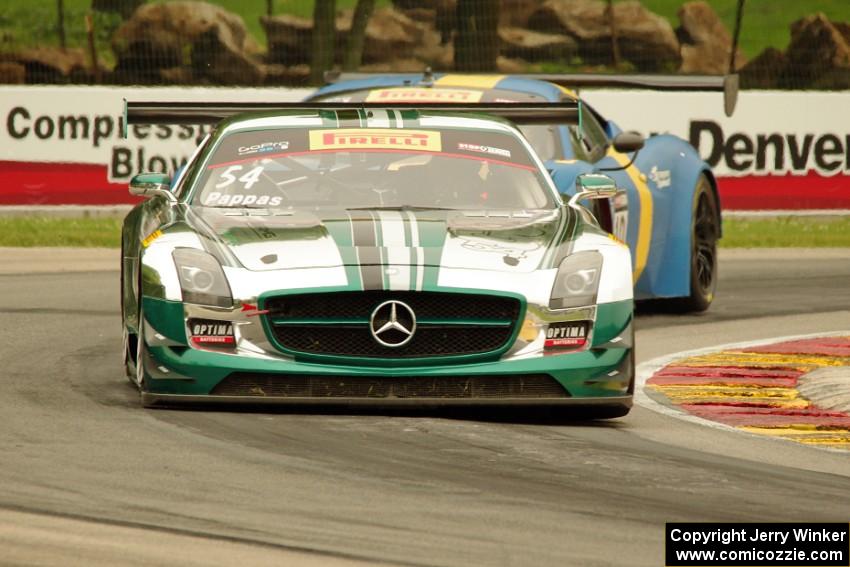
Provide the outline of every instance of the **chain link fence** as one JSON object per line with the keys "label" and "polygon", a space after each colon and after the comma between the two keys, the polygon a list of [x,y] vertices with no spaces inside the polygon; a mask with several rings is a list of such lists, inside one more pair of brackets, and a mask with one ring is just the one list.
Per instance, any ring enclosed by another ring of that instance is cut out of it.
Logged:
{"label": "chain link fence", "polygon": [[[850,89],[850,2],[823,0],[717,0],[707,1],[657,0],[267,0],[219,0],[210,2],[125,0],[3,0],[4,8],[0,14],[0,83],[51,83],[181,85],[304,85],[321,83],[322,72],[333,68],[371,72],[469,71],[519,74],[529,72],[655,73],[724,74],[733,69],[741,73],[743,88],[822,89]],[[736,49],[734,34],[741,4],[740,34]]]}

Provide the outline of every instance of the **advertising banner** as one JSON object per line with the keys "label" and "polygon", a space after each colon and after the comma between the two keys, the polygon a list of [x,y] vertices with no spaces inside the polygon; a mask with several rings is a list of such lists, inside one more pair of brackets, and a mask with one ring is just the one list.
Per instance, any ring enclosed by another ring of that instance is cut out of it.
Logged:
{"label": "advertising banner", "polygon": [[850,93],[820,92],[744,91],[740,93],[737,108],[732,118],[723,113],[723,101],[721,93],[661,93],[650,91],[585,91],[584,98],[605,116],[626,130],[635,130],[643,134],[670,133],[688,140],[709,164],[718,178],[722,207],[726,209],[760,210],[775,209],[850,209]]}
{"label": "advertising banner", "polygon": [[313,89],[269,89],[82,87],[29,86],[25,87],[0,87],[0,177],[3,181],[0,191],[0,205],[50,205],[67,204],[100,205],[138,202],[126,189],[131,177],[140,171],[173,172],[184,163],[211,126],[132,125],[123,139],[123,100],[148,101],[190,101],[223,102],[275,101],[288,102],[303,100]]}
{"label": "advertising banner", "polygon": [[[761,210],[770,209],[850,209],[850,93],[749,91],[741,93],[735,115],[725,117],[720,93],[660,93],[652,91],[587,90],[583,97],[605,116],[614,120],[622,129],[639,131],[643,134],[672,133],[690,141],[717,174],[723,209]],[[131,126],[127,140],[123,138],[123,100],[225,102],[272,101],[291,102],[305,99],[311,89],[181,88],[9,86],[0,88],[0,170],[0,205],[113,204],[136,202],[126,189],[130,177],[140,171],[172,172],[186,162],[197,142],[206,134],[209,126]]]}

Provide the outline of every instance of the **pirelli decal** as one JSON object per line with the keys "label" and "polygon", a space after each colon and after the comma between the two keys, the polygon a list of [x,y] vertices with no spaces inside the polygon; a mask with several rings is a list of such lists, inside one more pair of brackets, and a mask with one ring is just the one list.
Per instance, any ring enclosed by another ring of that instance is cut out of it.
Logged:
{"label": "pirelli decal", "polygon": [[410,150],[438,152],[442,151],[441,137],[440,132],[422,130],[365,128],[350,129],[314,130],[309,132],[309,150],[346,149],[352,150],[361,149],[406,149]]}
{"label": "pirelli decal", "polygon": [[435,102],[458,103],[476,103],[482,101],[483,91],[460,89],[418,88],[388,88],[371,91],[366,98],[366,102]]}

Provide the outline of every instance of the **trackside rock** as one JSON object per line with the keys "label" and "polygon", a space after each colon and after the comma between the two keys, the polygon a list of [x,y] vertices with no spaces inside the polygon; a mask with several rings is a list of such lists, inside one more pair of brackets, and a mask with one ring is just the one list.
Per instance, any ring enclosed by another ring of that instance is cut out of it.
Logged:
{"label": "trackside rock", "polygon": [[779,88],[780,81],[786,72],[787,62],[786,58],[783,52],[775,48],[768,47],[740,69],[741,85],[742,88],[759,88],[764,89]]}
{"label": "trackside rock", "polygon": [[824,14],[818,13],[793,22],[791,26],[791,40],[786,52],[787,65],[786,70],[786,81],[796,81],[801,86],[820,88],[848,88],[850,82],[850,29],[845,25],[837,26],[828,20]]}
{"label": "trackside rock", "polygon": [[[415,49],[422,41],[426,32],[436,33],[425,25],[410,18],[399,11],[389,7],[375,10],[367,25],[364,45],[363,60],[366,63],[380,62],[398,58],[402,59],[412,57]],[[351,24],[353,10],[345,10],[340,12],[336,20],[338,59],[341,59]]]}
{"label": "trackside rock", "polygon": [[443,0],[391,0],[392,6],[401,11],[423,9],[432,10],[436,9]]}
{"label": "trackside rock", "polygon": [[[713,9],[704,0],[685,3],[678,11],[678,17],[681,23],[680,27],[676,30],[681,46],[682,63],[681,72],[699,74],[725,74],[728,70],[732,46],[732,36]],[[741,67],[746,61],[739,49],[736,53],[736,68]]]}
{"label": "trackside rock", "polygon": [[540,8],[543,4],[543,0],[501,0],[500,5],[500,26],[515,27],[526,27],[532,14]]}
{"label": "trackside rock", "polygon": [[457,0],[392,0],[393,7],[405,15],[416,21],[433,25],[441,35],[442,44],[450,41],[456,24],[456,14]]}
{"label": "trackside rock", "polygon": [[[393,8],[380,8],[374,12],[367,25],[362,62],[367,65],[394,61],[411,61],[421,58],[423,52],[431,53],[440,44],[438,32],[426,23],[412,19],[400,11]],[[312,35],[312,20],[286,15],[260,18],[266,32],[269,46],[268,61],[273,64],[292,65],[308,64],[310,60],[309,48]],[[342,60],[351,23],[353,11],[349,9],[338,12],[336,20],[336,61]],[[424,68],[424,63],[417,63],[417,71]]]}
{"label": "trackside rock", "polygon": [[48,83],[54,84],[73,82],[86,75],[88,63],[83,49],[71,48],[64,50],[57,47],[37,47],[19,52],[10,57],[11,61],[25,68],[25,79],[27,84]]}
{"label": "trackside rock", "polygon": [[131,80],[136,76],[141,77],[143,82],[155,81],[162,77],[159,70],[188,65],[196,78],[220,84],[259,84],[263,79],[263,70],[253,56],[257,49],[240,17],[212,4],[194,1],[143,4],[116,32],[113,38],[113,48],[117,56],[116,75]]}
{"label": "trackside rock", "polygon": [[0,61],[0,84],[24,84],[26,81],[26,70],[25,66],[19,63],[10,61]]}
{"label": "trackside rock", "polygon": [[529,66],[527,62],[521,59],[514,59],[501,56],[497,57],[496,65],[497,71],[504,74],[523,74],[529,72]]}
{"label": "trackside rock", "polygon": [[503,56],[510,58],[518,58],[532,61],[555,60],[568,60],[576,54],[578,47],[574,39],[565,35],[542,33],[520,28],[501,27],[498,31],[499,37],[502,43],[500,51]]}
{"label": "trackside rock", "polygon": [[273,63],[287,65],[305,64],[309,62],[309,53],[310,39],[312,35],[312,20],[289,15],[277,15],[271,17],[261,16],[261,24],[265,31],[268,43],[268,62]]}
{"label": "trackside rock", "polygon": [[[579,54],[586,64],[611,64],[613,60],[610,23],[607,12],[607,3],[596,0],[548,0],[529,17],[529,28],[537,31],[567,35],[577,41]],[[614,3],[614,11],[619,47],[622,57],[641,71],[658,71],[679,68],[681,61],[679,43],[672,28],[666,19],[649,11],[636,0]]]}
{"label": "trackside rock", "polygon": [[286,66],[278,64],[269,64],[264,66],[265,76],[264,85],[308,85],[310,77],[310,70],[308,65],[300,64],[301,65]]}

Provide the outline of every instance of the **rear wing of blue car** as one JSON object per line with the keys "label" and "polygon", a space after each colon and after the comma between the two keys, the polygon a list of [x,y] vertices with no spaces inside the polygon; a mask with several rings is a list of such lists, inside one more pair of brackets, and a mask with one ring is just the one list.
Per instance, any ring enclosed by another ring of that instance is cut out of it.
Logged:
{"label": "rear wing of blue car", "polygon": [[486,114],[503,118],[518,124],[581,124],[582,105],[580,101],[528,103],[490,103],[476,104],[434,103],[382,103],[292,102],[288,103],[262,102],[219,103],[197,102],[141,102],[124,100],[124,110],[125,138],[128,124],[216,124],[232,116],[247,113],[280,113],[295,114],[299,112],[368,112],[373,110],[422,111],[440,111],[456,113],[471,113]]}
{"label": "rear wing of blue car", "polygon": [[652,90],[688,92],[715,91],[723,93],[725,114],[731,117],[734,112],[737,102],[739,87],[739,75],[735,74],[714,76],[710,75],[650,75],[646,74],[620,75],[560,74],[536,74],[527,77],[550,82],[565,87],[632,88]]}
{"label": "rear wing of blue car", "polygon": [[[238,102],[228,103],[206,102],[150,102],[124,101],[124,136],[129,124],[215,124],[234,115],[248,113],[347,112],[378,110],[466,112],[494,115],[521,125],[538,124],[573,124],[581,126],[584,109],[579,99],[556,102],[488,103],[399,102],[362,102],[354,103],[310,101],[306,102]],[[672,91],[719,91],[724,93],[724,106],[727,116],[731,116],[736,105],[738,90],[738,75],[716,76],[678,75],[671,76],[651,75],[533,74],[521,77],[546,81],[569,88],[590,87],[639,88]],[[325,78],[330,82],[368,78],[380,75],[355,73],[326,73]],[[427,70],[418,85],[427,85],[433,82],[433,75]],[[395,74],[381,74],[380,77],[393,77]]]}
{"label": "rear wing of blue car", "polygon": [[[523,74],[511,76],[515,78],[532,79],[549,82],[570,89],[591,88],[623,88],[665,91],[681,91],[697,92],[701,91],[722,92],[724,100],[724,110],[727,116],[732,116],[736,107],[739,87],[739,78],[738,74],[722,75],[663,75],[641,74]],[[336,83],[341,81],[358,80],[380,77],[411,77],[410,73],[371,74],[367,73],[343,73],[332,71],[324,73],[325,82]],[[433,82],[435,75],[426,69],[418,86],[426,86]]]}

